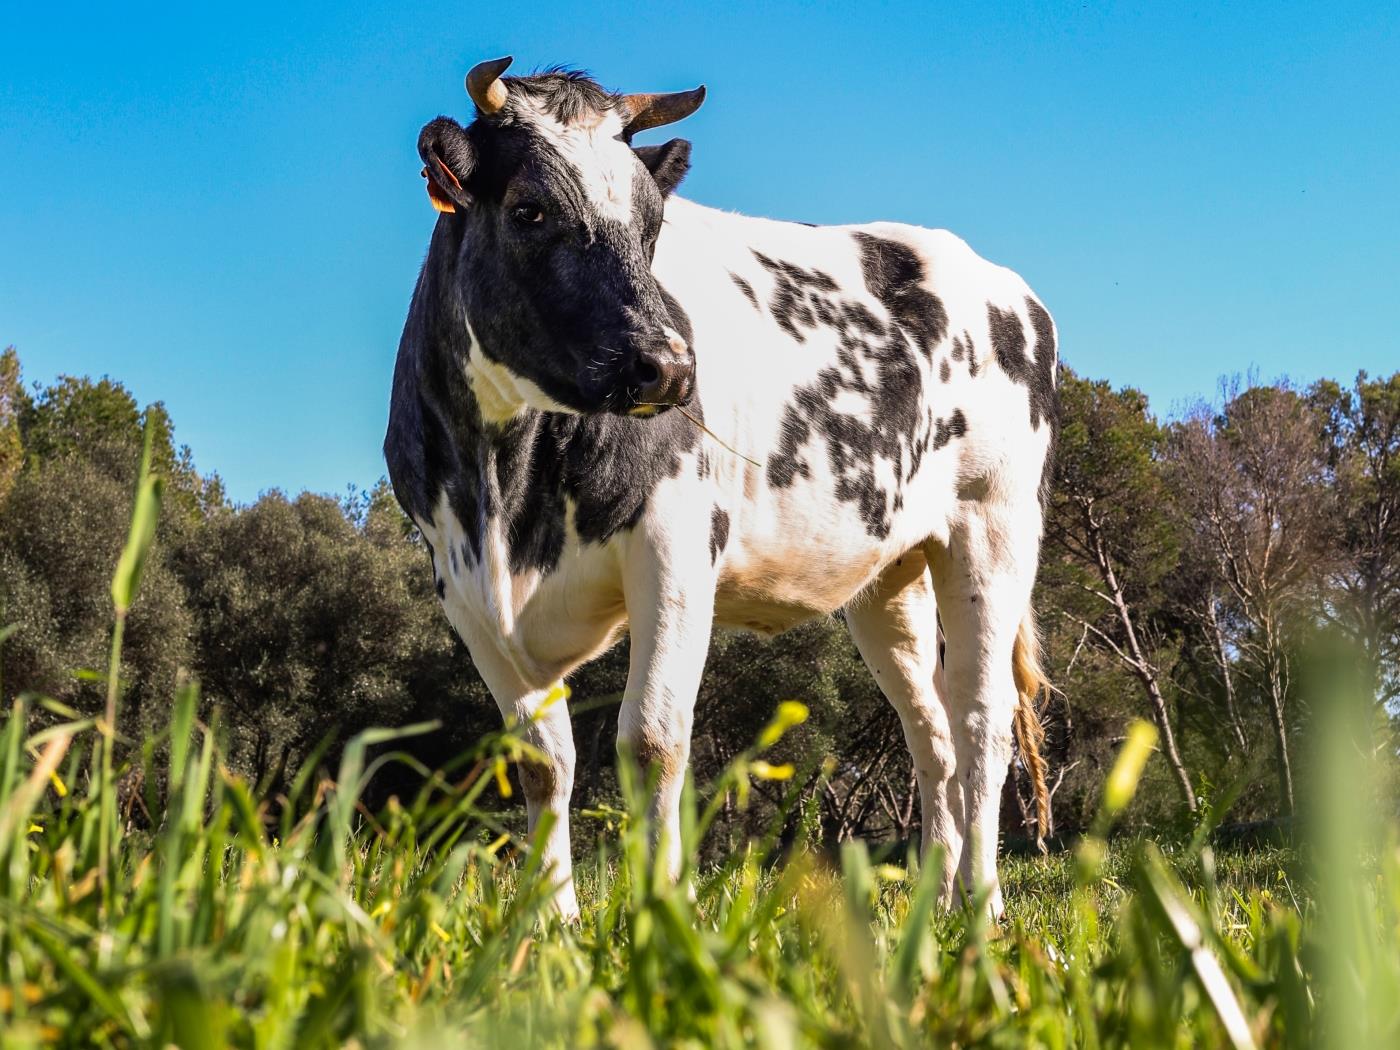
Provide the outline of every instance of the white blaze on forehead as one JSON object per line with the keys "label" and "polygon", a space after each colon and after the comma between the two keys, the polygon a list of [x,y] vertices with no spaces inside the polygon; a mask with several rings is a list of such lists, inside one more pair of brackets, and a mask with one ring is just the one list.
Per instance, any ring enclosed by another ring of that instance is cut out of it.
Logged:
{"label": "white blaze on forehead", "polygon": [[590,113],[573,122],[563,123],[537,105],[531,105],[528,118],[533,126],[575,170],[586,197],[602,216],[627,224],[632,217],[632,181],[636,166],[635,156],[630,147],[620,139],[624,124],[620,115],[612,111],[602,114]]}

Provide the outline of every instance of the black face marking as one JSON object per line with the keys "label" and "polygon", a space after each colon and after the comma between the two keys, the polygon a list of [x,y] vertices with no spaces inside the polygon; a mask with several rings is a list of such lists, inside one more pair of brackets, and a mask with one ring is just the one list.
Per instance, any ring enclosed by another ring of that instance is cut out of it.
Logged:
{"label": "black face marking", "polygon": [[1058,417],[1058,400],[1055,384],[1056,350],[1052,326],[1049,316],[1037,301],[1027,298],[1027,307],[1037,339],[1033,358],[1026,357],[1026,335],[1022,320],[1014,310],[1003,310],[988,302],[989,325],[993,349],[999,365],[1012,381],[1027,386],[1030,423],[1037,431],[1044,419],[1054,426]]}
{"label": "black face marking", "polygon": [[861,260],[867,287],[886,308],[894,320],[914,341],[926,359],[931,360],[932,348],[945,337],[948,323],[946,311],[940,299],[922,285],[926,275],[918,255],[907,245],[857,232],[855,238],[861,249]]}
{"label": "black face marking", "polygon": [[[754,249],[751,254],[775,277],[775,285],[768,307],[776,323],[798,342],[806,342],[801,328],[813,328],[817,322],[816,304],[824,301],[820,293],[831,293],[839,290],[839,286],[829,275],[817,270],[808,270],[793,264],[776,260]],[[821,317],[822,324],[832,324],[830,315]]]}
{"label": "black face marking", "polygon": [[717,506],[712,508],[709,548],[711,555],[712,565],[716,563],[718,556],[726,547],[728,538],[730,521],[728,513]]}
{"label": "black face marking", "polygon": [[[579,412],[626,412],[640,400],[641,376],[655,371],[637,367],[644,357],[674,360],[662,331],[667,310],[649,268],[662,224],[664,198],[688,169],[690,144],[679,139],[635,152],[616,142],[599,151],[597,163],[632,166],[628,221],[604,213],[588,195],[586,176],[558,148],[552,129],[541,129],[539,108],[563,123],[606,115],[615,99],[581,74],[554,73],[528,78],[506,78],[509,101],[502,112],[476,119],[466,130],[445,117],[432,122],[420,137],[420,151],[435,183],[457,207],[437,223],[448,235],[427,266],[452,273],[442,289],[459,315],[469,319],[481,353],[534,384],[552,400]],[[683,398],[690,384],[678,378],[666,399]]]}
{"label": "black face marking", "polygon": [[[563,209],[573,206],[573,175],[550,148],[536,154],[529,127],[480,121],[469,129],[480,165],[467,183],[481,206],[439,218],[401,340],[384,451],[395,493],[406,512],[421,522],[433,521],[444,496],[466,535],[462,549],[448,551],[451,561],[479,562],[486,528],[499,526],[508,538],[511,571],[552,571],[562,553],[566,535],[566,501],[574,505],[576,530],[584,542],[601,542],[638,521],[656,484],[680,471],[683,455],[696,447],[698,430],[678,412],[642,420],[598,411],[612,406],[606,392],[590,401],[570,371],[568,352],[539,343],[552,331],[597,332],[610,316],[635,326],[639,316],[658,333],[668,326],[690,343],[694,331],[682,307],[653,278],[643,251],[661,228],[661,195],[637,160],[631,228],[592,217],[594,242],[580,246],[566,230],[538,245],[505,229],[521,172],[527,185],[554,187]],[[553,398],[591,414],[524,413],[507,423],[489,425],[481,418],[465,367],[471,342],[463,317],[470,317],[485,350],[499,353],[513,371],[532,379]],[[543,295],[516,286],[536,266],[553,282]],[[688,411],[703,420],[698,398]],[[530,368],[520,362],[534,354],[539,362]],[[581,256],[584,270],[571,269]],[[484,161],[486,143],[495,151]]]}
{"label": "black face marking", "polygon": [[732,272],[729,275],[734,283],[750,302],[755,309],[760,309],[760,304],[752,286],[746,279]]}
{"label": "black face marking", "polygon": [[[838,290],[829,276],[754,254],[778,279],[771,307],[776,321],[800,341],[819,325],[832,328],[837,336],[836,363],[820,371],[815,382],[796,390],[782,417],[778,449],[768,458],[766,474],[769,485],[779,489],[814,475],[805,448],[816,434],[823,436],[838,499],[855,504],[870,535],[882,539],[889,534],[893,514],[903,508],[903,487],[916,475],[925,454],[966,433],[966,420],[958,410],[945,422],[922,404],[922,372],[915,354],[931,356],[934,344],[946,335],[947,319],[941,301],[921,287],[923,273],[916,255],[903,246],[859,234],[868,290],[889,310],[891,323],[882,322],[862,303],[827,294]],[[838,395],[864,396],[870,411],[852,415],[834,408]],[[886,491],[883,469],[877,475],[877,461],[889,462],[894,476],[893,491]]]}

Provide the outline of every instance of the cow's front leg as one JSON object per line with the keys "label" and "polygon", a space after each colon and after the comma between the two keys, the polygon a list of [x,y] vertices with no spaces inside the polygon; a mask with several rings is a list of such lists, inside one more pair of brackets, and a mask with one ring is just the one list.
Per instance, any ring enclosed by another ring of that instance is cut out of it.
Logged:
{"label": "cow's front leg", "polygon": [[514,725],[520,738],[534,749],[534,760],[516,764],[525,797],[529,834],[532,840],[543,814],[550,813],[554,821],[543,844],[542,870],[549,871],[558,888],[553,902],[563,918],[572,919],[579,917],[579,906],[573,881],[568,807],[574,779],[575,748],[567,705],[559,688],[539,688],[529,685],[493,643],[479,639],[469,639],[468,646],[474,663],[493,696],[507,725]]}
{"label": "cow's front leg", "polygon": [[[618,752],[629,752],[643,771],[657,778],[650,808],[653,833],[673,880],[681,872],[680,802],[689,756],[694,707],[706,659],[713,618],[715,579],[707,535],[687,536],[684,531],[660,536],[636,535],[628,546],[624,562],[624,593],[630,629],[630,668],[619,721]],[[683,524],[692,514],[671,519]]]}

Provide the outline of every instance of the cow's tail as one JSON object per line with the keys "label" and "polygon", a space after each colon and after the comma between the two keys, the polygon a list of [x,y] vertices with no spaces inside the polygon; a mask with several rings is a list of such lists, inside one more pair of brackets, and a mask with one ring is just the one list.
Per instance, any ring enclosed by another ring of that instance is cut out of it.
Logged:
{"label": "cow's tail", "polygon": [[1035,805],[1037,846],[1044,852],[1044,836],[1051,831],[1049,794],[1046,784],[1046,763],[1040,751],[1046,737],[1037,710],[1037,703],[1042,691],[1048,696],[1051,687],[1040,663],[1040,643],[1033,610],[1028,607],[1018,629],[1012,656],[1013,672],[1018,698],[1013,727],[1023,763],[1031,779]]}

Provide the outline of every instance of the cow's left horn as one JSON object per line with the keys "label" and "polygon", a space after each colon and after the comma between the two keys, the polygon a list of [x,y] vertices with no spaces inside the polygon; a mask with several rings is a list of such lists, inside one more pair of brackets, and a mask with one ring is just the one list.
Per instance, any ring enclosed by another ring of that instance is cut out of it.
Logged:
{"label": "cow's left horn", "polygon": [[704,100],[707,89],[702,85],[693,90],[669,93],[634,94],[621,96],[617,104],[624,120],[624,134],[629,137],[638,132],[679,121],[695,112]]}
{"label": "cow's left horn", "polygon": [[512,62],[512,56],[505,56],[500,58],[481,62],[472,68],[466,76],[466,89],[481,115],[488,115],[497,113],[505,106],[508,96],[507,88],[499,79]]}

